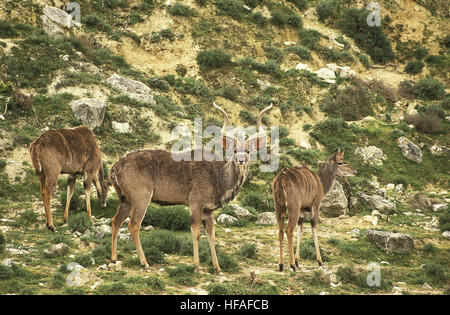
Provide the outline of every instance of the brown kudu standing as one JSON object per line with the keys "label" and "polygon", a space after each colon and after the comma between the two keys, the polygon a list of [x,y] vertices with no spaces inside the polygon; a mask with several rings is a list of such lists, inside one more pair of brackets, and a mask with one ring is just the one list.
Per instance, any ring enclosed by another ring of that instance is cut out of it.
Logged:
{"label": "brown kudu standing", "polygon": [[[286,232],[288,240],[288,246],[290,261],[290,267],[295,271],[300,259],[299,253],[300,241],[303,231],[303,223],[305,212],[311,212],[311,223],[317,261],[321,267],[323,265],[319,249],[317,230],[319,215],[319,209],[323,198],[332,188],[337,176],[354,176],[357,172],[348,165],[343,162],[343,157],[344,153],[339,150],[329,157],[324,166],[320,177],[315,173],[306,167],[295,167],[286,169],[279,173],[273,180],[272,189],[274,201],[274,205],[279,229],[279,243],[280,247],[279,270],[283,271],[283,242],[284,234],[283,227],[287,209],[289,217]],[[294,267],[293,234],[298,223],[298,235]]]}
{"label": "brown kudu standing", "polygon": [[92,222],[90,199],[90,190],[93,180],[96,187],[97,195],[103,206],[106,206],[106,201],[108,186],[108,182],[104,180],[104,171],[99,148],[97,144],[93,133],[89,128],[83,126],[70,129],[51,130],[44,133],[38,138],[32,142],[29,149],[33,165],[40,181],[40,188],[43,200],[46,217],[46,222],[47,228],[55,232],[51,211],[51,194],[57,184],[59,174],[68,174],[67,200],[64,213],[64,222],[67,223],[70,201],[73,194],[77,175],[83,175],[86,200],[87,212]]}
{"label": "brown kudu standing", "polygon": [[193,242],[193,249],[194,263],[200,266],[198,245],[202,220],[210,246],[212,262],[217,272],[221,272],[215,249],[215,239],[213,211],[234,198],[247,177],[250,161],[251,142],[257,149],[265,143],[265,136],[261,135],[261,116],[273,106],[268,106],[259,113],[257,121],[259,131],[255,137],[250,137],[247,141],[241,140],[227,133],[228,115],[223,109],[214,104],[215,108],[223,114],[224,120],[221,145],[228,150],[228,146],[234,142],[235,153],[233,160],[212,160],[213,155],[209,153],[209,158],[205,160],[205,152],[201,161],[194,161],[195,150],[203,150],[199,148],[188,152],[192,158],[188,161],[173,158],[180,154],[159,150],[143,150],[130,153],[118,161],[111,169],[109,180],[114,186],[120,202],[117,212],[112,221],[112,262],[117,261],[117,242],[118,232],[124,220],[130,217],[128,225],[141,263],[145,268],[149,267],[142,248],[139,235],[140,227],[150,201],[162,205],[188,205],[190,209],[190,219]]}

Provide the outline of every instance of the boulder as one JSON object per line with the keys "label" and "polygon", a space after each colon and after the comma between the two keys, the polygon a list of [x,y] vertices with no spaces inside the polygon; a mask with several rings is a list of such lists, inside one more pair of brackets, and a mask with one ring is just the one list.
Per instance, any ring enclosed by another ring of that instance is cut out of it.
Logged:
{"label": "boulder", "polygon": [[246,209],[242,207],[237,204],[230,204],[230,205],[233,209],[236,216],[240,219],[251,219],[255,217],[255,216]]}
{"label": "boulder", "polygon": [[319,78],[326,79],[335,79],[336,77],[335,72],[329,69],[326,68],[322,68],[316,71],[315,72]]}
{"label": "boulder", "polygon": [[297,65],[295,69],[298,70],[305,70],[311,72],[312,72],[312,70],[308,65],[301,63],[297,64]]}
{"label": "boulder", "polygon": [[434,212],[443,211],[441,210],[446,210],[448,208],[448,204],[446,203],[441,203],[439,204],[434,204],[432,205],[432,209]]}
{"label": "boulder", "polygon": [[83,124],[92,129],[93,129],[102,125],[106,110],[106,104],[102,101],[98,99],[90,98],[84,98],[72,101],[69,105],[74,113],[75,117],[80,120],[81,120]]}
{"label": "boulder", "polygon": [[450,153],[450,148],[443,146],[434,145],[429,148],[429,149],[432,155],[438,155],[436,156],[445,155],[449,155]]}
{"label": "boulder", "polygon": [[421,163],[422,159],[422,153],[419,147],[405,137],[399,137],[397,141],[399,147],[401,148],[403,156],[407,159],[413,162],[417,163]]}
{"label": "boulder", "polygon": [[256,224],[263,225],[273,225],[277,224],[277,220],[274,213],[272,212],[263,212],[265,213],[261,213],[258,217]]}
{"label": "boulder", "polygon": [[126,133],[130,132],[130,127],[128,122],[122,123],[113,121],[112,123],[112,127],[116,132],[121,133]]}
{"label": "boulder", "polygon": [[406,234],[396,233],[383,231],[373,230],[366,231],[366,235],[370,240],[374,241],[376,245],[384,251],[388,253],[398,254],[407,253],[411,252],[414,248],[414,241],[410,235]]}
{"label": "boulder", "polygon": [[382,150],[375,146],[369,146],[367,147],[357,147],[355,151],[355,155],[359,155],[363,160],[364,163],[370,165],[382,165],[384,160],[386,159],[386,155],[384,154]]}
{"label": "boulder", "polygon": [[396,206],[395,202],[393,202],[378,195],[368,195],[364,193],[360,193],[359,198],[360,196],[360,200],[370,208],[376,210],[388,212],[388,213],[396,211]]}
{"label": "boulder", "polygon": [[230,215],[224,214],[220,214],[220,215],[217,220],[218,223],[223,224],[233,224],[238,221],[238,219]]}
{"label": "boulder", "polygon": [[151,90],[148,86],[141,82],[134,80],[126,78],[117,74],[113,74],[105,81],[113,87],[117,89],[131,98],[139,101],[148,103],[152,104],[156,104],[156,102],[151,94]]}
{"label": "boulder", "polygon": [[70,247],[66,244],[62,243],[60,243],[52,246],[51,248],[44,251],[47,255],[54,257],[58,256],[62,256],[66,255],[69,251]]}
{"label": "boulder", "polygon": [[341,183],[337,181],[335,181],[333,188],[325,195],[320,206],[320,211],[324,216],[329,217],[337,217],[344,214],[347,214],[348,210],[348,201]]}

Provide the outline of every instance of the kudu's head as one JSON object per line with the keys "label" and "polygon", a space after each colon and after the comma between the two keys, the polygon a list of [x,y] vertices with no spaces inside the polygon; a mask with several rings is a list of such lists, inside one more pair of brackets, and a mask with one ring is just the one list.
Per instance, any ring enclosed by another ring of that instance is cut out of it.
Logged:
{"label": "kudu's head", "polygon": [[340,149],[339,149],[329,157],[326,164],[332,169],[334,174],[337,176],[355,176],[357,173],[357,171],[343,161],[343,158],[345,151],[340,152]]}
{"label": "kudu's head", "polygon": [[221,107],[214,103],[213,102],[214,107],[222,113],[224,118],[224,123],[222,129],[222,140],[220,144],[225,151],[233,150],[233,160],[241,170],[248,169],[251,160],[250,158],[250,154],[258,150],[266,145],[267,137],[262,126],[261,120],[264,113],[272,108],[274,104],[271,104],[262,110],[260,112],[257,118],[257,124],[258,132],[250,137],[246,140],[241,137],[238,137],[234,134],[229,133],[227,130],[229,123],[228,115]]}

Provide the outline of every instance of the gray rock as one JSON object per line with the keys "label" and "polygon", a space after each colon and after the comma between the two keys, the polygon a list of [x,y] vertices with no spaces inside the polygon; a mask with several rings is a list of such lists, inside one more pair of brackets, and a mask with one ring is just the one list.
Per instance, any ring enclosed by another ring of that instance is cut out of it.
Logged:
{"label": "gray rock", "polygon": [[432,210],[435,212],[445,210],[448,208],[448,204],[444,203],[440,204],[433,204],[432,206]]}
{"label": "gray rock", "polygon": [[93,129],[102,125],[106,110],[106,104],[100,100],[92,98],[84,98],[72,101],[69,105],[74,113],[75,117],[83,122],[83,124],[92,129]]}
{"label": "gray rock", "polygon": [[360,193],[359,197],[360,197],[361,202],[365,203],[369,208],[375,209],[381,211],[392,212],[396,210],[396,204],[393,202],[378,195],[368,195],[364,193]]}
{"label": "gray rock", "polygon": [[235,215],[240,219],[242,218],[245,219],[251,219],[255,217],[255,216],[246,209],[242,207],[237,204],[230,204],[230,205],[234,210]]}
{"label": "gray rock", "polygon": [[341,183],[337,181],[335,181],[333,188],[325,195],[320,206],[320,211],[324,216],[329,217],[337,217],[344,214],[348,213],[348,201]]}
{"label": "gray rock", "polygon": [[221,214],[218,218],[217,221],[218,223],[223,224],[232,224],[238,221],[238,219],[230,215],[225,214]]}
{"label": "gray rock", "polygon": [[157,104],[153,97],[151,93],[151,89],[146,85],[141,82],[126,78],[117,74],[113,74],[105,81],[115,88],[116,88],[131,98],[139,101],[148,103],[153,104]]}
{"label": "gray rock", "polygon": [[445,155],[449,155],[450,153],[450,148],[443,146],[434,145],[429,148],[429,149],[432,155],[438,155],[436,156]]}
{"label": "gray rock", "polygon": [[52,22],[46,15],[42,15],[41,18],[43,22],[43,28],[46,33],[51,36],[55,36],[57,35],[64,34],[64,33],[63,29],[59,27],[56,23]]}
{"label": "gray rock", "polygon": [[62,256],[66,255],[69,251],[70,247],[66,244],[62,243],[60,243],[52,246],[49,250],[45,250],[44,252],[49,255],[54,257],[55,256]]}
{"label": "gray rock", "polygon": [[261,213],[258,217],[256,224],[263,225],[273,225],[277,224],[277,220],[274,213],[272,212],[263,212],[265,213]]}
{"label": "gray rock", "polygon": [[399,137],[397,141],[399,147],[401,148],[403,156],[407,159],[413,162],[417,163],[421,163],[422,159],[422,153],[419,147],[406,138],[404,137]]}
{"label": "gray rock", "polygon": [[65,11],[62,10],[57,8],[46,5],[43,10],[43,13],[53,22],[59,25],[64,27],[69,28],[74,24],[72,21],[72,16]]}
{"label": "gray rock", "polygon": [[370,240],[374,241],[376,245],[386,252],[389,253],[399,254],[402,253],[407,253],[411,252],[414,248],[414,241],[409,234],[405,234],[397,233],[381,231],[373,230],[366,231],[366,235]]}
{"label": "gray rock", "polygon": [[359,155],[363,160],[364,163],[370,165],[382,165],[384,160],[386,159],[386,156],[381,149],[380,149],[375,146],[369,146],[367,147],[357,147],[355,151],[355,155]]}

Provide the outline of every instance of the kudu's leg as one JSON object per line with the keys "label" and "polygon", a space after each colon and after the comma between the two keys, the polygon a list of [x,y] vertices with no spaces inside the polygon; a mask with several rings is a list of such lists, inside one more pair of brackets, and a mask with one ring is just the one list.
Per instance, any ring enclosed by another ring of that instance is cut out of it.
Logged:
{"label": "kudu's leg", "polygon": [[193,251],[194,263],[198,266],[200,266],[199,254],[199,246],[200,232],[202,217],[202,208],[197,206],[190,206],[191,212],[190,217],[191,229],[193,241]]}
{"label": "kudu's leg", "polygon": [[297,240],[297,244],[295,258],[295,264],[297,268],[299,267],[300,253],[299,255],[300,247],[300,242],[303,232],[303,222],[304,218],[303,217],[299,217],[298,222],[298,229]]}
{"label": "kudu's leg", "polygon": [[294,272],[296,268],[294,264],[294,255],[293,244],[294,232],[297,225],[299,214],[299,209],[291,208],[289,212],[289,216],[288,225],[286,231],[288,242],[289,258],[290,266]]}
{"label": "kudu's leg", "polygon": [[119,230],[121,226],[125,220],[129,215],[131,210],[131,204],[126,201],[121,201],[116,214],[113,218],[112,221],[112,251],[111,260],[114,264],[117,260],[117,241]]}
{"label": "kudu's leg", "polygon": [[89,217],[92,224],[94,223],[92,216],[91,209],[90,195],[90,191],[93,180],[93,174],[90,172],[86,172],[85,175],[84,186],[86,203],[87,213]]}
{"label": "kudu's leg", "polygon": [[56,186],[59,170],[57,172],[51,173],[49,172],[45,175],[41,174],[42,178],[41,178],[41,192],[43,200],[44,208],[46,216],[46,224],[47,228],[53,232],[57,232],[53,222],[51,210],[51,200],[52,192]]}
{"label": "kudu's leg", "polygon": [[67,196],[66,203],[64,213],[64,224],[67,223],[68,219],[69,208],[70,206],[70,202],[74,192],[74,189],[76,181],[76,174],[70,174],[68,178]]}
{"label": "kudu's leg", "polygon": [[128,225],[133,241],[135,244],[141,265],[143,265],[146,270],[149,266],[142,248],[140,240],[140,230],[141,224],[146,212],[147,207],[151,199],[151,196],[147,196],[136,200],[131,201],[131,205],[130,220]]}
{"label": "kudu's leg", "polygon": [[212,260],[213,265],[218,273],[222,272],[221,271],[217,257],[215,246],[215,236],[214,219],[213,215],[211,210],[211,212],[204,213],[204,225],[206,233],[210,247]]}
{"label": "kudu's leg", "polygon": [[319,215],[318,216],[318,211],[313,211],[313,213],[317,213],[311,220],[312,231],[314,242],[316,254],[316,259],[319,265],[320,266],[324,265],[323,264],[321,256],[319,247],[317,230]]}
{"label": "kudu's leg", "polygon": [[285,218],[283,214],[277,212],[278,229],[279,245],[279,255],[280,253],[279,260],[279,271],[283,271],[284,267],[283,256],[283,251],[284,231],[284,220]]}

